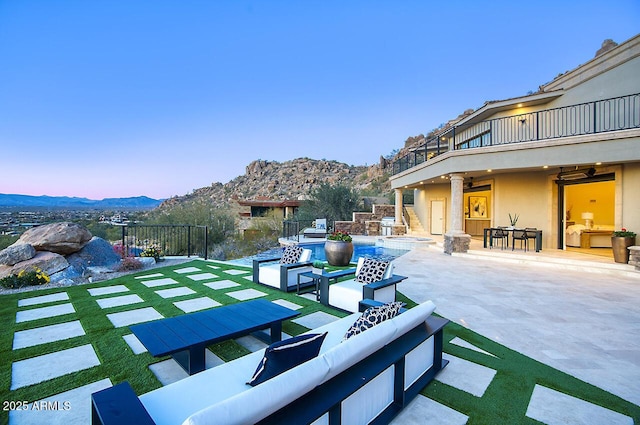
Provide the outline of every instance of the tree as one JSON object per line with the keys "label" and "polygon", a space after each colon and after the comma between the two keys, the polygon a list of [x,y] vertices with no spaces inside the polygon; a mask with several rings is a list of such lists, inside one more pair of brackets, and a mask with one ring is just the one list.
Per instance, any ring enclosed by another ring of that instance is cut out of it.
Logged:
{"label": "tree", "polygon": [[327,183],[324,183],[310,193],[310,199],[303,202],[298,213],[299,220],[313,220],[319,218],[326,218],[328,222],[352,220],[352,212],[358,211],[362,208],[361,204],[360,193],[354,188],[340,184],[335,186]]}

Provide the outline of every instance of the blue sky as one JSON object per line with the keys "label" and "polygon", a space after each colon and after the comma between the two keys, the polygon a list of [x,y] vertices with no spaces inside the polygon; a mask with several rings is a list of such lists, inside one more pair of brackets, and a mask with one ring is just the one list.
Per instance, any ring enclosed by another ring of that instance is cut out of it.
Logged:
{"label": "blue sky", "polygon": [[408,136],[426,133],[470,108],[478,108],[486,101],[525,95],[562,73],[590,60],[606,37],[620,43],[638,34],[640,27],[640,0],[515,2],[509,1],[318,1],[132,0],[128,1],[0,0],[0,193],[88,197],[93,199],[145,195],[159,199],[184,194],[217,181],[224,183],[244,173],[246,165],[256,159],[284,162],[299,157],[334,160],[356,165],[370,165],[401,146]]}

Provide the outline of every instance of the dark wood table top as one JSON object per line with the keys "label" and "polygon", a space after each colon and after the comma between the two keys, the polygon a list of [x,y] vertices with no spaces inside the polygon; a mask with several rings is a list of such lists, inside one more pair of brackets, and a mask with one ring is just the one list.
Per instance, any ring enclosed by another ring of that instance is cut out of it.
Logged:
{"label": "dark wood table top", "polygon": [[300,313],[264,299],[257,299],[178,316],[130,326],[130,329],[153,356],[164,356],[198,346],[205,346],[244,335],[270,326],[271,324],[292,318]]}

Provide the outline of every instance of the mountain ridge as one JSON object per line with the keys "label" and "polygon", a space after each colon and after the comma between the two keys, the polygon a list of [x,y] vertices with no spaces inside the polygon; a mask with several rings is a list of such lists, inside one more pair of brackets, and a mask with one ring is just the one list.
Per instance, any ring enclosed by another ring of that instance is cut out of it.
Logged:
{"label": "mountain ridge", "polygon": [[153,209],[161,204],[164,200],[158,200],[143,196],[120,198],[105,198],[101,200],[96,200],[80,197],[56,196],[41,195],[39,196],[16,194],[0,194],[0,208],[32,207],[33,208],[71,208],[104,209],[122,208],[131,209]]}

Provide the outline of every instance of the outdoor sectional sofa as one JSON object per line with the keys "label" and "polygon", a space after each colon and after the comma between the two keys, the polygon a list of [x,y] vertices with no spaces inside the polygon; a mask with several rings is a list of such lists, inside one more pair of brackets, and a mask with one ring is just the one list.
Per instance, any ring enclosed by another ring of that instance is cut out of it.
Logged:
{"label": "outdoor sectional sofa", "polygon": [[361,314],[355,313],[307,333],[327,333],[318,356],[253,387],[246,384],[261,361],[265,350],[261,350],[194,375],[137,397],[126,382],[92,395],[92,422],[106,425],[117,424],[201,425],[207,424],[365,424],[373,421],[377,424],[389,423],[447,363],[442,358],[442,331],[448,320],[431,315],[435,308],[431,301],[427,301],[344,341],[343,336]]}

